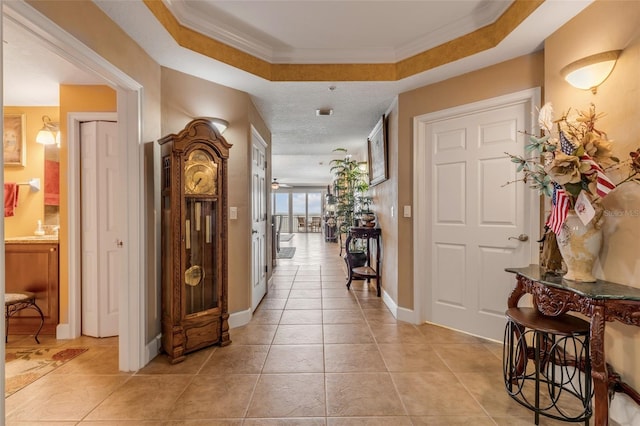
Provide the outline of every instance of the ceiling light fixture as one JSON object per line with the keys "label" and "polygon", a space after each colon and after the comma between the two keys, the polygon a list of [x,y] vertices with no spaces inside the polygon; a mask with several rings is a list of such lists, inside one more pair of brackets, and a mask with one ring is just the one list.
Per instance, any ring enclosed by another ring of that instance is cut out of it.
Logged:
{"label": "ceiling light fixture", "polygon": [[38,132],[36,138],[36,142],[40,144],[47,145],[53,145],[55,144],[60,145],[60,134],[59,127],[58,123],[54,123],[49,116],[45,115],[42,118],[43,123],[43,127]]}
{"label": "ceiling light fixture", "polygon": [[563,68],[560,72],[565,80],[574,87],[585,90],[591,90],[593,94],[597,94],[597,87],[605,81],[612,71],[622,50],[613,50],[592,55],[573,62]]}
{"label": "ceiling light fixture", "polygon": [[333,109],[329,108],[322,108],[320,109],[316,109],[316,116],[331,116],[333,113]]}

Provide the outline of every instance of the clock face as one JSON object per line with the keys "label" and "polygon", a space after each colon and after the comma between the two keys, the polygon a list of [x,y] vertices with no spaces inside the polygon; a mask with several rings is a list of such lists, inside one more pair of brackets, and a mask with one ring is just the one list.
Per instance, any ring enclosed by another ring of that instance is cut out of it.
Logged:
{"label": "clock face", "polygon": [[207,152],[201,150],[197,150],[190,154],[185,166],[185,194],[194,194],[215,195],[217,191],[217,165],[211,158]]}
{"label": "clock face", "polygon": [[187,194],[206,194],[211,195],[215,194],[215,174],[211,165],[195,163],[197,164],[188,165],[185,171],[185,182],[186,180],[185,189]]}

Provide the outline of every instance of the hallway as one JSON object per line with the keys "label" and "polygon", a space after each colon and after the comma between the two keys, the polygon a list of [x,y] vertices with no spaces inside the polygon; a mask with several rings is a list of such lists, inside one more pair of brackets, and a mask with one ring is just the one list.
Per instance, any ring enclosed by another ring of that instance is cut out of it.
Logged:
{"label": "hallway", "polygon": [[[230,330],[232,344],[224,348],[212,347],[190,354],[184,362],[171,366],[162,354],[135,374],[117,372],[117,340],[82,338],[71,342],[42,338],[43,346],[70,347],[89,346],[90,350],[12,395],[6,399],[7,425],[27,424],[84,425],[473,425],[533,425],[533,414],[510,399],[503,388],[501,367],[502,345],[427,324],[417,326],[397,321],[378,297],[360,281],[355,281],[350,292],[345,287],[345,272],[337,244],[324,242],[321,234],[296,234],[290,241],[281,243],[282,247],[295,246],[297,251],[292,259],[280,259],[268,293],[248,325]],[[32,346],[32,337],[10,337],[9,347]],[[542,418],[540,425],[565,424]]]}

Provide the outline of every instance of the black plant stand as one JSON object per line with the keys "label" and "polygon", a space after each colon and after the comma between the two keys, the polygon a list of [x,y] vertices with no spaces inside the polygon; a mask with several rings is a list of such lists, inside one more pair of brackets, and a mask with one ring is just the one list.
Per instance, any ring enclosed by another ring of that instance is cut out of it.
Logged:
{"label": "black plant stand", "polygon": [[[344,257],[347,267],[348,274],[346,287],[350,288],[353,279],[366,279],[368,284],[372,278],[376,279],[377,295],[379,298],[381,296],[380,257],[380,243],[381,229],[369,227],[351,227],[345,243],[345,251],[346,253]],[[350,252],[349,248],[351,240],[355,238],[358,239],[366,239],[366,259],[364,265],[358,264],[355,254]],[[370,244],[371,239],[376,241],[376,263],[375,268],[371,267]]]}

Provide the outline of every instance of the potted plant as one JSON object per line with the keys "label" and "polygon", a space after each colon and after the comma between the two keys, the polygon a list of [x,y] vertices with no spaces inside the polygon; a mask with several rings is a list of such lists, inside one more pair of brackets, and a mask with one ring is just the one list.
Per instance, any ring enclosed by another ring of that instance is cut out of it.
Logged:
{"label": "potted plant", "polygon": [[367,227],[375,227],[375,216],[373,212],[370,207],[372,201],[372,197],[368,196],[362,196],[360,199],[361,204],[360,215],[360,219],[362,226]]}
{"label": "potted plant", "polygon": [[[336,214],[338,221],[338,228],[340,233],[346,234],[351,226],[355,226],[361,212],[363,204],[364,194],[368,189],[367,174],[344,148],[338,148],[332,152],[341,152],[345,154],[344,158],[331,160],[331,171],[334,176],[333,184],[336,203]],[[368,206],[371,201],[369,196]]]}
{"label": "potted plant", "polygon": [[[344,148],[337,148],[333,152],[344,153],[344,157],[339,159],[335,159],[331,161],[331,171],[334,177],[333,183],[335,202],[335,212],[338,225],[337,231],[341,234],[346,235],[352,226],[357,226],[356,221],[360,219],[362,208],[366,205],[367,211],[371,202],[371,198],[364,195],[368,189],[367,174],[360,166]],[[349,250],[354,262],[362,262],[362,266],[366,260],[366,254],[360,240],[354,239]]]}

